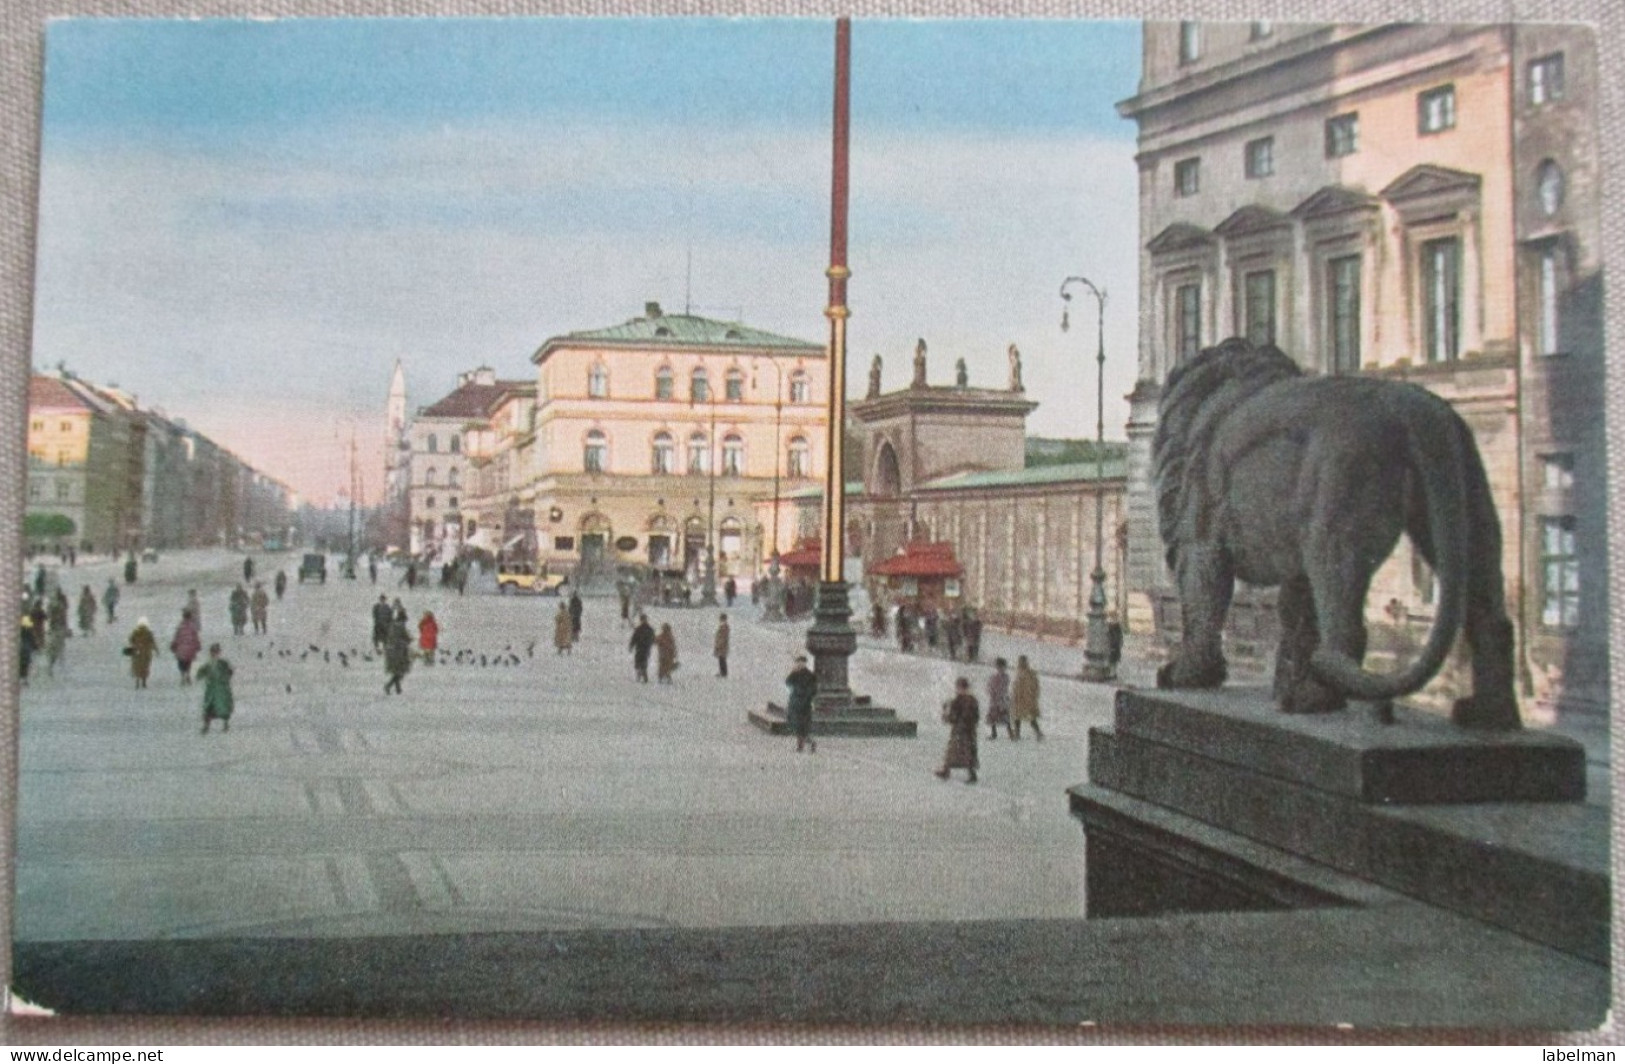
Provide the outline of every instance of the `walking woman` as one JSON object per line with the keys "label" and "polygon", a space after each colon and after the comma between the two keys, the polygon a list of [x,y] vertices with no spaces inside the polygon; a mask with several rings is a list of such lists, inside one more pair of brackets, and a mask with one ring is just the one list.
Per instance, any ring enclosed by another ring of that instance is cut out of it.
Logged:
{"label": "walking woman", "polygon": [[425,666],[433,666],[438,645],[439,624],[433,612],[426,610],[418,623],[419,643],[419,648],[423,655]]}
{"label": "walking woman", "polygon": [[679,667],[676,639],[669,623],[664,623],[655,641],[657,656],[657,682],[668,684],[672,683],[672,673]]}
{"label": "walking woman", "polygon": [[412,653],[410,637],[403,622],[394,621],[386,637],[385,656],[385,668],[389,678],[383,688],[386,694],[392,690],[398,694],[403,694],[402,681],[411,668]]}
{"label": "walking woman", "polygon": [[794,668],[786,678],[788,696],[786,709],[788,720],[797,738],[796,752],[801,752],[805,747],[811,752],[816,752],[816,743],[810,735],[814,696],[816,692],[816,677],[813,671],[807,667],[807,656],[799,654],[794,659]]}
{"label": "walking woman", "polygon": [[557,655],[563,655],[571,652],[574,642],[574,626],[573,619],[565,602],[560,602],[554,618],[554,636],[553,640]]}
{"label": "walking woman", "polygon": [[1043,734],[1038,723],[1039,713],[1039,680],[1037,674],[1030,666],[1026,655],[1018,657],[1011,698],[1011,709],[1013,732],[1012,738],[1020,739],[1022,722],[1029,722],[1037,739],[1042,742]]}
{"label": "walking woman", "polygon": [[192,681],[192,667],[201,649],[200,631],[195,618],[190,610],[183,610],[182,618],[172,638],[170,649],[175,656],[181,679],[181,685],[190,685]]}
{"label": "walking woman", "polygon": [[231,684],[234,669],[227,660],[222,657],[220,644],[216,643],[209,646],[209,659],[198,671],[198,678],[204,681],[202,734],[208,734],[212,720],[220,719],[223,731],[229,731],[229,722],[234,710],[234,700]]}
{"label": "walking woman", "polygon": [[964,768],[967,772],[967,784],[977,783],[978,754],[977,749],[977,735],[980,713],[980,708],[976,699],[970,692],[970,681],[962,676],[956,682],[956,695],[945,707],[943,719],[950,727],[950,734],[942,767],[935,774],[941,779],[948,779],[953,768]]}
{"label": "walking woman", "polygon": [[989,678],[987,688],[988,701],[987,722],[990,726],[989,740],[997,738],[998,727],[1003,724],[1010,739],[1015,739],[1011,718],[1011,677],[1007,670],[1007,660],[998,657],[995,662],[995,671]]}
{"label": "walking woman", "polygon": [[136,689],[146,689],[151,666],[157,649],[156,639],[150,628],[146,617],[141,617],[138,621],[130,636],[124,653],[130,657],[130,666]]}

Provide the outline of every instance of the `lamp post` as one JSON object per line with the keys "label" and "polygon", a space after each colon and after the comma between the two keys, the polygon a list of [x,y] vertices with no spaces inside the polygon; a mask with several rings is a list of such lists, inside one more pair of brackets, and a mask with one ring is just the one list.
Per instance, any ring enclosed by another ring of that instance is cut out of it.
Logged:
{"label": "lamp post", "polygon": [[710,410],[710,428],[707,448],[709,472],[708,483],[708,517],[702,598],[702,606],[713,607],[717,605],[715,534],[715,490],[717,471],[716,410],[714,389],[707,374],[705,385],[705,391]]}
{"label": "lamp post", "polygon": [[[1063,301],[1070,303],[1073,294],[1067,289],[1074,285],[1081,285],[1093,295],[1097,302],[1097,419],[1096,458],[1095,557],[1091,580],[1082,679],[1093,682],[1108,682],[1114,678],[1106,611],[1107,600],[1103,562],[1104,426],[1104,371],[1105,361],[1103,328],[1106,292],[1084,277],[1072,275],[1063,282],[1060,291]],[[1061,328],[1065,332],[1069,326],[1068,308],[1063,310]]]}
{"label": "lamp post", "polygon": [[783,396],[782,367],[773,359],[767,363],[775,370],[775,428],[772,539],[769,573],[769,589],[764,615],[764,620],[783,620],[781,597],[778,592],[780,573],[778,544],[779,532],[779,514],[781,487],[780,478]]}

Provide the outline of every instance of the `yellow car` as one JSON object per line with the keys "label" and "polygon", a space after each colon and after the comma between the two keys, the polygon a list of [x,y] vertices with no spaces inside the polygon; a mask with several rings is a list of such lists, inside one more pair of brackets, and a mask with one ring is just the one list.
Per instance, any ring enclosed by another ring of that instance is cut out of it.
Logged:
{"label": "yellow car", "polygon": [[521,592],[559,594],[561,586],[568,582],[564,575],[550,573],[546,565],[539,567],[529,562],[505,562],[498,565],[497,576],[498,591],[502,594]]}

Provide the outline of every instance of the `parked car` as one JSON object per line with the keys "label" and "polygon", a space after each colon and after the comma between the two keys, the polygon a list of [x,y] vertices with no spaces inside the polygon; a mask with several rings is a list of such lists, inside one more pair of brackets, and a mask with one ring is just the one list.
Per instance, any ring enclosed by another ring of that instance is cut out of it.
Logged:
{"label": "parked car", "polygon": [[506,594],[517,592],[560,594],[562,585],[567,584],[567,578],[561,574],[551,573],[546,565],[539,566],[529,562],[499,562],[497,569],[497,584],[499,593]]}
{"label": "parked car", "polygon": [[308,579],[314,580],[325,585],[326,573],[326,556],[319,553],[305,553],[303,557],[297,574],[298,582],[302,584]]}

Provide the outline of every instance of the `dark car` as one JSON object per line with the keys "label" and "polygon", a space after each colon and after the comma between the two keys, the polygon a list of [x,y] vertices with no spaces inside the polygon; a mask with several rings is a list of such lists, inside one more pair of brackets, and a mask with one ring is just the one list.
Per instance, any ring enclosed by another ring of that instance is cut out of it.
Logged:
{"label": "dark car", "polygon": [[319,553],[305,553],[303,557],[298,572],[298,582],[303,583],[309,578],[325,584],[326,574],[326,556]]}

